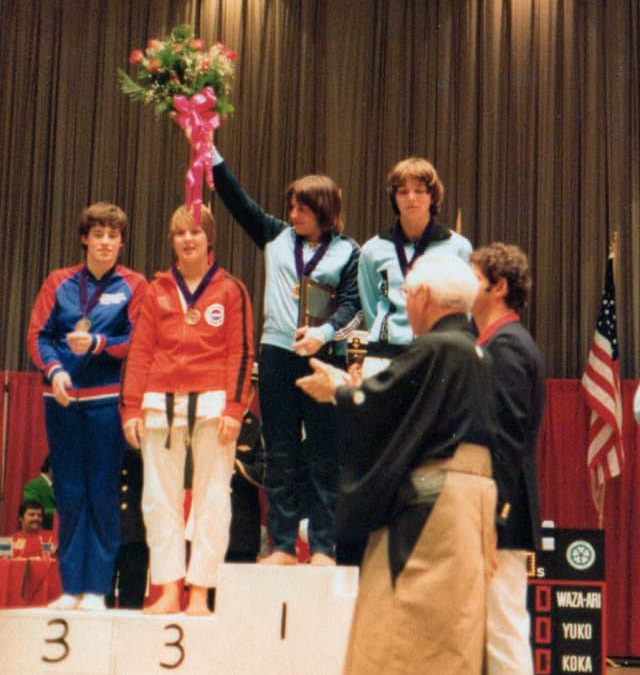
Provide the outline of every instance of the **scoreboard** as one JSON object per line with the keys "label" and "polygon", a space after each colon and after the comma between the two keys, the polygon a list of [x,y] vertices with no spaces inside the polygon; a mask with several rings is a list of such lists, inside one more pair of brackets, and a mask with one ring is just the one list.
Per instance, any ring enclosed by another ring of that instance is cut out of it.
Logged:
{"label": "scoreboard", "polygon": [[581,673],[606,674],[605,623],[606,591],[604,549],[604,532],[600,530],[582,530],[543,528],[543,550],[531,554],[529,560],[528,605],[531,617],[531,637],[535,675],[558,675],[566,673]]}

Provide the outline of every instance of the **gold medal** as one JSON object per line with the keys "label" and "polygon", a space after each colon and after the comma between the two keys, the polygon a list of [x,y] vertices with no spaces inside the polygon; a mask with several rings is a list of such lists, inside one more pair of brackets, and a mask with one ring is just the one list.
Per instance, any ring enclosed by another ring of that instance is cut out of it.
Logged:
{"label": "gold medal", "polygon": [[292,295],[295,299],[299,299],[300,297],[300,285],[301,284],[297,283],[293,285],[292,290]]}
{"label": "gold medal", "polygon": [[189,308],[185,313],[185,320],[187,324],[192,325],[196,325],[199,321],[201,317],[200,311],[194,308]]}
{"label": "gold medal", "polygon": [[81,332],[88,332],[91,327],[91,321],[85,316],[81,317],[75,325],[75,330]]}

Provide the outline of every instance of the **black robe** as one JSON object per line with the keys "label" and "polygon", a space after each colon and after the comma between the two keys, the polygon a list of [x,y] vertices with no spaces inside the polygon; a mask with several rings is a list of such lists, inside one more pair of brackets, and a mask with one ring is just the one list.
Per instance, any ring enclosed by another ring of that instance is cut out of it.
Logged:
{"label": "black robe", "polygon": [[335,394],[344,437],[342,462],[343,470],[337,513],[339,539],[357,538],[388,524],[416,495],[410,481],[411,471],[428,460],[450,458],[462,441],[482,445],[495,452],[495,391],[490,357],[484,349],[475,346],[472,327],[464,314],[451,314],[438,321],[428,333],[416,339],[380,373],[364,381],[360,387],[340,387]]}

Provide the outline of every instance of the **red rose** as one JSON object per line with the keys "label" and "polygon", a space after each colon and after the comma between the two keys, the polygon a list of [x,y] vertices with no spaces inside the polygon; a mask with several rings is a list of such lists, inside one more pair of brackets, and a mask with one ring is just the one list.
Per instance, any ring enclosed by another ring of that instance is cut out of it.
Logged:
{"label": "red rose", "polygon": [[144,59],[144,54],[141,50],[137,49],[132,51],[129,58],[129,63],[132,64],[136,64],[140,62]]}
{"label": "red rose", "polygon": [[225,53],[226,57],[230,60],[233,61],[237,60],[238,56],[237,52],[236,52],[232,50],[226,50]]}
{"label": "red rose", "polygon": [[154,58],[149,61],[148,68],[149,72],[153,73],[158,71],[162,64],[160,60]]}
{"label": "red rose", "polygon": [[190,46],[195,50],[201,51],[205,49],[206,47],[205,40],[195,38],[190,41]]}

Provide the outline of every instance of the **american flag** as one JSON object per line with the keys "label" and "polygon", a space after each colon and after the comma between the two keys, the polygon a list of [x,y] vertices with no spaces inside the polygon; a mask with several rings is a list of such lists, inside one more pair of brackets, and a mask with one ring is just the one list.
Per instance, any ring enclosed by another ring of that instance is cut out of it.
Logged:
{"label": "american flag", "polygon": [[588,464],[591,480],[593,500],[600,515],[604,505],[604,487],[606,479],[620,475],[624,462],[624,451],[622,439],[622,412],[619,371],[615,292],[613,269],[613,256],[609,255],[606,265],[604,289],[597,324],[582,380],[582,391],[587,404],[591,410],[589,431]]}

